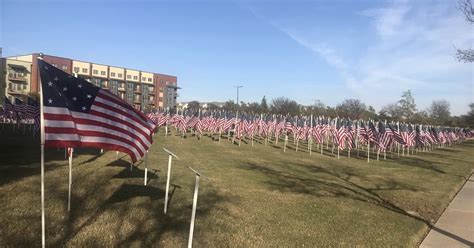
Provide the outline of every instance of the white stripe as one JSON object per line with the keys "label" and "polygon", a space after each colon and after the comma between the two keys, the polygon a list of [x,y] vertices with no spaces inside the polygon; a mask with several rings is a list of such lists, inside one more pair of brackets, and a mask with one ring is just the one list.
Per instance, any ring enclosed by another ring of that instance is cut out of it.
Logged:
{"label": "white stripe", "polygon": [[73,111],[71,115],[75,118],[88,120],[92,120],[111,125],[128,131],[139,137],[147,147],[151,147],[151,144],[147,138],[141,133],[134,129],[124,124],[119,123],[99,116],[78,112]]}
{"label": "white stripe", "polygon": [[98,106],[97,107],[94,103],[91,108],[91,109],[102,113],[113,117],[118,117],[118,118],[131,124],[146,133],[150,135],[150,130],[140,123],[135,121],[124,115],[118,115],[118,113]]}
{"label": "white stripe", "polygon": [[132,141],[137,147],[137,148],[143,152],[146,152],[147,148],[143,147],[143,145],[139,142],[133,142],[134,139],[125,133],[103,127],[91,125],[81,124],[77,124],[77,129],[83,131],[92,131],[110,134]]}
{"label": "white stripe", "polygon": [[75,123],[72,121],[68,121],[50,120],[45,120],[45,127],[52,127],[69,128],[75,128]]}
{"label": "white stripe", "polygon": [[116,145],[126,148],[132,151],[137,159],[138,161],[141,157],[136,148],[129,145],[120,141],[113,139],[101,137],[87,136],[82,136],[82,142],[99,143],[105,143],[109,144]]}
{"label": "white stripe", "polygon": [[48,107],[44,106],[43,109],[45,114],[56,114],[71,115],[71,111],[69,111],[69,109],[61,107]]}
{"label": "white stripe", "polygon": [[49,140],[64,141],[80,141],[80,137],[76,134],[65,134],[49,133],[45,133],[45,140]]}
{"label": "white stripe", "polygon": [[129,114],[129,115],[134,117],[139,120],[141,125],[147,126],[148,124],[148,122],[141,119],[143,118],[138,114],[126,108],[115,103],[100,97],[99,94],[95,99],[95,101],[100,102],[107,105],[120,110]]}

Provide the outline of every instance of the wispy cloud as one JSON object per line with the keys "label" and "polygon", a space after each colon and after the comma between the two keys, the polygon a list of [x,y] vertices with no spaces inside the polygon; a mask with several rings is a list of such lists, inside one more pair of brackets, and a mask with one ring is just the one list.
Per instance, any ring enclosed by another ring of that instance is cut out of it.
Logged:
{"label": "wispy cloud", "polygon": [[[420,108],[424,108],[434,99],[444,98],[451,101],[452,110],[453,114],[463,114],[467,109],[467,105],[474,99],[473,86],[473,65],[459,63],[454,56],[455,51],[454,47],[471,47],[474,40],[472,29],[464,20],[463,16],[456,8],[455,4],[448,2],[435,2],[425,3],[402,1],[390,1],[386,6],[362,10],[354,14],[366,19],[372,32],[361,34],[371,38],[362,50],[366,53],[355,55],[331,44],[330,41],[317,34],[318,30],[297,28],[277,22],[277,20],[267,20],[275,27],[299,44],[305,47],[316,56],[322,58],[337,71],[342,78],[347,89],[353,92],[354,97],[357,97],[378,108],[399,98],[402,91],[409,89],[414,90]],[[454,99],[448,99],[454,95],[459,95]],[[362,38],[355,35],[354,39]]]}

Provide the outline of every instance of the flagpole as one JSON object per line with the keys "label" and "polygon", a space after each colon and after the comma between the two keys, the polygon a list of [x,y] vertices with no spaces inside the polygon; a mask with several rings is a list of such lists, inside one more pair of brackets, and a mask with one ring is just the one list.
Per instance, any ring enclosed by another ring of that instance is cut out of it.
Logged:
{"label": "flagpole", "polygon": [[73,148],[69,148],[67,149],[71,149],[69,153],[69,184],[68,201],[68,212],[70,212],[71,201],[71,197],[72,179],[72,164],[73,152]]}
{"label": "flagpole", "polygon": [[145,169],[144,182],[144,186],[148,185],[147,184],[147,170],[148,172],[147,166],[148,150],[147,150],[145,154]]}
{"label": "flagpole", "polygon": [[[43,98],[42,86],[41,77],[37,77],[39,78],[39,86],[40,108],[40,119],[41,151],[41,162],[40,160],[41,166],[41,204],[42,236],[42,247],[44,248],[45,246],[45,219],[44,204],[45,200],[44,197],[45,193],[44,186],[44,154],[45,136],[44,119]],[[42,54],[40,54],[38,58],[42,60]],[[39,72],[39,67],[38,70]]]}
{"label": "flagpole", "polygon": [[165,148],[162,149],[167,153],[168,153],[169,157],[168,164],[167,179],[165,197],[164,214],[168,213],[167,212],[168,202],[168,196],[170,179],[171,167],[172,161],[172,157],[179,159],[177,156],[170,151]]}

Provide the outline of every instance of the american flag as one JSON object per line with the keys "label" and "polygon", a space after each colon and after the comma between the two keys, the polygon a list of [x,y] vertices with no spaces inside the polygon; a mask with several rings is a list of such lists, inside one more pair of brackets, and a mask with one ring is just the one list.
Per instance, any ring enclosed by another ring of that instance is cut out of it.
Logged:
{"label": "american flag", "polygon": [[40,126],[40,108],[38,102],[33,99],[30,97],[28,97],[28,99],[26,107],[27,118],[32,119],[34,119],[34,127],[36,131],[39,130]]}
{"label": "american flag", "polygon": [[14,99],[14,103],[13,107],[16,114],[17,119],[23,119],[27,116],[25,116],[26,109],[26,106],[23,100],[20,99],[16,97]]}
{"label": "american flag", "polygon": [[108,91],[95,86],[85,80],[74,77],[41,60],[37,60],[40,70],[42,87],[44,120],[45,146],[50,147],[88,147],[120,151],[129,155],[134,163],[142,157],[152,144],[152,132],[154,126],[145,115]]}
{"label": "american flag", "polygon": [[4,97],[3,102],[3,108],[5,112],[5,116],[9,118],[12,118],[14,111],[15,113],[15,109],[14,107],[10,100],[6,97]]}

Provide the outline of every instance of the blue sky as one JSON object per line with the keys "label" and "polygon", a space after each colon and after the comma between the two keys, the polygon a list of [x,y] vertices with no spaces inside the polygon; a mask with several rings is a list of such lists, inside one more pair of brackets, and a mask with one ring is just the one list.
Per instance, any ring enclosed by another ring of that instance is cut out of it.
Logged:
{"label": "blue sky", "polygon": [[358,98],[379,110],[383,106],[399,99],[402,91],[411,89],[419,109],[424,109],[436,98],[450,101],[452,114],[464,114],[468,109],[468,104],[474,101],[474,65],[460,63],[455,60],[455,47],[472,48],[474,32],[456,6],[457,1],[328,1],[61,1],[17,1],[1,0],[0,44],[4,56],[37,52],[179,76],[178,83],[182,88],[179,101],[223,101],[236,98],[233,85],[244,85],[239,98],[244,101],[260,101],[264,94],[268,99],[285,96],[307,105],[318,99],[332,107],[346,98]]}

